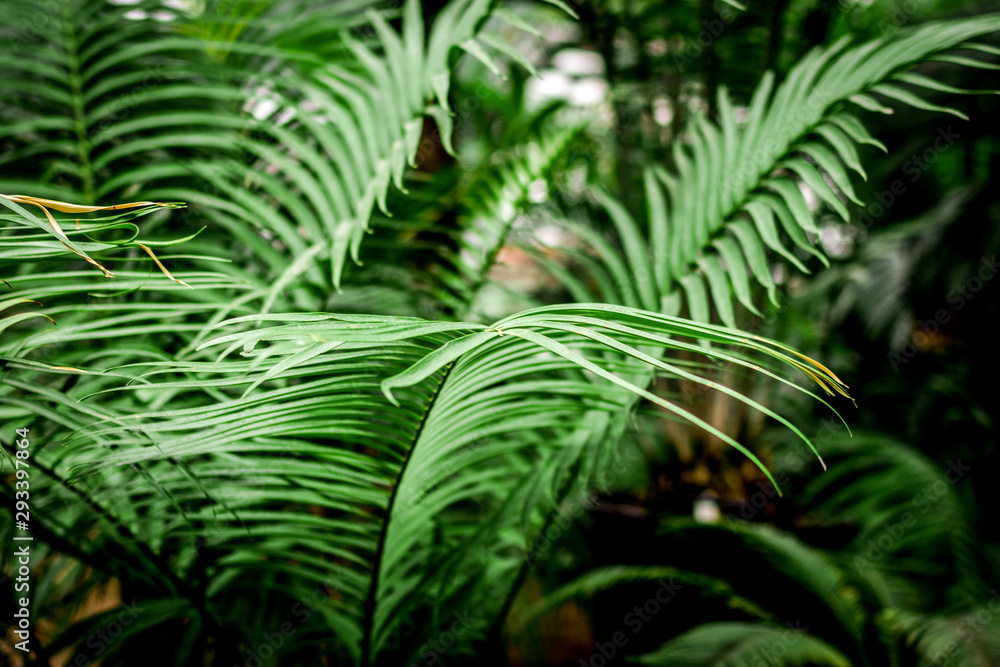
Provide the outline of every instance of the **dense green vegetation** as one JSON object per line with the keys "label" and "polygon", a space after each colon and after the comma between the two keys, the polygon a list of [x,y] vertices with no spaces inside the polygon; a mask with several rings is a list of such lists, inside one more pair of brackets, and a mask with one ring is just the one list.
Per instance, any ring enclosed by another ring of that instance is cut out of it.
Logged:
{"label": "dense green vegetation", "polygon": [[[1000,204],[990,186],[1000,165],[996,98],[1000,17],[991,7],[945,2],[560,2],[313,0],[24,0],[0,13],[0,360],[0,415],[4,626],[19,607],[31,610],[27,645],[11,624],[0,652],[13,665],[614,665],[1000,665],[1000,564],[996,520],[995,286]],[[30,533],[30,603],[21,603],[15,547]]]}

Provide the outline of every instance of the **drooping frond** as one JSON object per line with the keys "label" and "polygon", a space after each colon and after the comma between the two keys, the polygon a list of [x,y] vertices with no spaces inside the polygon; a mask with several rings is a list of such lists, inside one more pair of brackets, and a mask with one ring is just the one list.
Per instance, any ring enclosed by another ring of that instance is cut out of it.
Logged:
{"label": "drooping frond", "polygon": [[[84,206],[20,195],[0,195],[0,203],[15,213],[3,214],[0,219],[14,223],[4,231],[17,233],[6,236],[0,244],[0,265],[11,266],[26,260],[42,260],[62,256],[67,249],[102,271],[106,277],[114,277],[112,273],[88,254],[116,248],[138,247],[145,251],[167,277],[179,283],[155,256],[149,246],[170,246],[190,239],[157,242],[136,240],[139,228],[128,221],[164,208],[178,208],[183,205],[148,201],[102,206]],[[79,219],[72,220],[76,228],[64,229],[67,220],[60,221],[51,213],[50,209],[60,212],[83,214],[109,210],[125,210],[125,213],[109,217],[87,219],[82,227]],[[85,243],[74,242],[70,237],[94,239],[93,234],[123,229],[134,232],[132,236],[120,241]],[[35,233],[22,233],[27,230],[42,230]]]}
{"label": "drooping frond", "polygon": [[[285,579],[290,592],[330,586],[327,624],[345,650],[366,664],[411,654],[409,625],[435,610],[460,609],[471,593],[493,587],[467,638],[482,636],[502,608],[504,587],[520,570],[542,498],[556,500],[567,467],[601,442],[580,438],[582,426],[622,414],[632,395],[642,396],[674,414],[713,429],[685,409],[646,390],[650,369],[679,374],[722,391],[730,391],[652,353],[653,349],[698,351],[709,358],[751,367],[806,369],[809,362],[793,359],[778,345],[737,332],[625,308],[596,305],[546,307],[492,324],[436,323],[416,319],[320,314],[247,316],[224,325],[233,331],[204,343],[195,358],[84,369],[91,378],[66,396],[40,384],[7,380],[24,398],[6,395],[1,402],[40,417],[57,411],[67,416],[59,445],[39,453],[39,460],[60,479],[74,483],[101,511],[89,521],[109,520],[158,553],[173,553],[174,563],[156,582],[165,595],[178,594],[171,577],[183,578],[202,566],[210,596],[200,614],[224,626],[246,623],[237,611],[213,605],[213,595],[255,586],[260,577]],[[88,521],[60,522],[53,515],[61,539],[82,541]],[[472,508],[498,518],[480,530],[460,518]],[[806,374],[837,382],[817,365]],[[721,345],[706,351],[696,344],[703,337]],[[521,480],[513,497],[508,492],[512,478]],[[227,360],[238,349],[246,360]],[[100,408],[86,397],[101,395]]]}
{"label": "drooping frond", "polygon": [[[133,340],[140,334],[148,338],[134,347],[119,346],[109,355],[126,362],[145,357],[163,358],[162,352],[155,351],[150,337],[160,335],[183,347],[203,328],[202,322],[220,313],[240,312],[238,304],[222,305],[190,294],[198,290],[246,290],[250,285],[237,283],[221,272],[172,270],[166,266],[187,258],[163,252],[191,239],[146,237],[144,229],[149,221],[163,222],[167,210],[180,208],[182,204],[141,201],[101,207],[81,205],[17,195],[0,195],[5,235],[0,242],[0,264],[8,292],[0,302],[0,356],[8,370],[33,371],[60,369],[81,374],[92,358],[89,351],[73,347],[76,340]],[[63,268],[66,259],[78,257],[94,269]],[[115,215],[88,218],[90,213],[110,211]],[[63,218],[60,213],[76,214],[76,218]]]}

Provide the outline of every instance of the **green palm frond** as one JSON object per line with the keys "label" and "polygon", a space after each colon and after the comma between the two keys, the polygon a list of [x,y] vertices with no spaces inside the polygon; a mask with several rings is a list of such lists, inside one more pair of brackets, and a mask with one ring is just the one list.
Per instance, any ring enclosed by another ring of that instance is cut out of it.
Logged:
{"label": "green palm frond", "polygon": [[[20,232],[6,237],[0,246],[0,263],[15,267],[18,262],[49,259],[62,256],[67,249],[102,271],[107,278],[115,277],[88,254],[119,248],[137,247],[143,249],[167,277],[177,282],[156,258],[149,246],[170,246],[190,239],[154,242],[147,240],[141,243],[137,238],[139,229],[129,221],[161,209],[181,208],[184,204],[153,202],[135,202],[105,206],[79,206],[67,203],[18,195],[0,195],[0,204],[11,210],[14,214],[3,214],[0,219],[15,224],[4,231]],[[108,217],[87,219],[82,227],[79,219],[72,220],[76,228],[64,229],[65,221],[61,222],[51,213],[50,209],[66,213],[84,214],[107,210],[124,210],[124,213]],[[69,235],[94,240],[93,234],[110,230],[126,230],[134,233],[131,237],[111,243],[91,242],[74,242]],[[25,234],[25,230],[42,230],[33,234]],[[39,211],[45,220],[38,216]]]}
{"label": "green palm frond", "polygon": [[[242,194],[224,215],[269,229],[300,256],[312,245],[298,236],[296,225],[306,225],[312,244],[321,244],[331,263],[331,283],[339,286],[347,255],[357,260],[360,246],[374,209],[391,216],[386,200],[390,184],[405,192],[404,169],[415,164],[425,115],[436,120],[445,147],[450,150],[452,115],[448,100],[453,49],[460,48],[486,59],[487,53],[476,39],[495,4],[490,0],[465,0],[448,4],[426,32],[418,2],[410,0],[403,7],[402,34],[397,33],[379,14],[369,14],[375,38],[369,43],[346,37],[349,58],[340,63],[328,63],[299,74],[282,70],[256,104],[266,104],[271,120],[254,126],[269,135],[265,141],[241,142],[241,148],[254,156],[257,164],[246,165],[231,162],[200,169],[204,178],[232,197],[242,192],[242,181],[258,184],[257,195]],[[263,216],[272,197],[294,209]],[[267,175],[274,170],[286,175],[286,179]],[[298,202],[297,189],[306,194],[305,202]]]}
{"label": "green palm frond", "polygon": [[[934,58],[972,67],[993,68],[989,62],[950,55],[946,50],[966,46],[966,41],[1000,29],[1000,19],[991,15],[963,21],[927,25],[904,34],[849,48],[846,41],[809,52],[776,87],[772,73],[766,73],[745,110],[745,121],[739,124],[732,100],[723,87],[718,96],[719,123],[698,115],[692,123],[687,144],[673,143],[674,174],[656,166],[645,173],[647,235],[630,231],[639,228],[624,206],[604,195],[600,199],[612,219],[635,274],[630,282],[646,289],[630,297],[649,309],[652,298],[662,300],[662,312],[677,314],[685,302],[693,318],[707,322],[713,305],[722,322],[735,327],[733,299],[754,313],[760,313],[752,300],[750,274],[775,304],[775,286],[765,254],[769,249],[803,272],[809,272],[797,253],[805,253],[829,264],[814,242],[819,230],[800,186],[809,187],[829,209],[846,221],[850,215],[843,198],[860,205],[851,184],[848,169],[866,177],[855,146],[863,144],[881,145],[864,127],[852,108],[892,110],[877,103],[873,94],[921,109],[961,113],[928,103],[910,89],[940,90],[942,84],[911,70],[922,61]],[[621,220],[627,218],[630,232],[623,234]],[[791,250],[782,239],[782,234],[794,244]]]}
{"label": "green palm frond", "polygon": [[[299,591],[333,581],[328,622],[346,651],[367,663],[416,650],[404,629],[436,610],[462,607],[485,569],[495,604],[481,603],[468,640],[483,635],[501,609],[506,589],[520,570],[542,507],[555,503],[568,465],[582,456],[594,459],[601,451],[579,436],[598,414],[621,415],[636,394],[711,431],[714,427],[645,389],[652,367],[699,381],[696,376],[651,354],[654,349],[698,351],[707,358],[759,368],[806,368],[810,362],[790,358],[781,346],[739,332],[619,307],[595,304],[541,308],[486,325],[381,317],[319,314],[253,315],[230,321],[225,328],[237,330],[205,342],[194,359],[87,368],[85,378],[67,395],[35,383],[8,378],[6,387],[25,396],[0,398],[5,405],[39,415],[65,414],[60,445],[36,456],[60,480],[72,483],[100,508],[100,516],[61,525],[60,539],[87,541],[79,532],[96,520],[111,521],[155,553],[173,553],[174,566],[154,580],[164,596],[183,595],[173,580],[191,576],[203,544],[212,544],[213,559],[203,566],[210,596],[201,612],[204,624],[241,627],[249,622],[212,600],[271,578]],[[461,516],[473,510],[496,517],[480,532]],[[816,364],[809,370],[828,383],[837,382]],[[702,350],[699,339],[710,339],[719,346]],[[246,360],[225,359],[239,349]],[[716,433],[751,457],[734,439]],[[511,479],[521,491],[510,498]],[[100,408],[86,398],[101,395]],[[464,549],[470,540],[482,548]]]}
{"label": "green palm frond", "polygon": [[[172,270],[166,265],[182,264],[190,255],[165,254],[163,250],[191,240],[187,238],[145,238],[138,219],[162,221],[166,211],[184,206],[176,203],[136,202],[102,207],[79,205],[15,195],[0,195],[0,203],[8,213],[0,214],[7,234],[0,244],[0,265],[8,275],[5,285],[9,291],[0,304],[0,359],[5,360],[5,370],[24,372],[59,370],[64,373],[84,373],[81,367],[91,365],[94,352],[76,347],[77,340],[118,341],[159,335],[161,346],[169,340],[185,346],[204,326],[203,322],[221,313],[241,312],[239,304],[222,305],[203,294],[191,297],[197,291],[230,290],[234,293],[247,291],[250,285],[235,282],[223,272]],[[143,358],[164,358],[164,353],[147,339],[139,344],[117,347],[104,355],[124,363]],[[93,269],[53,269],[76,255]],[[93,213],[110,210],[114,215],[89,218]],[[58,213],[73,213],[78,217],[67,219]]]}
{"label": "green palm frond", "polygon": [[[17,91],[0,109],[26,117],[0,131],[11,143],[0,163],[38,177],[0,180],[0,190],[25,190],[63,200],[92,203],[142,188],[150,197],[184,200],[248,248],[279,276],[289,265],[284,253],[260,241],[253,226],[277,237],[285,251],[299,256],[320,245],[314,257],[330,259],[330,272],[324,277],[311,268],[311,280],[339,286],[347,255],[355,258],[376,206],[388,215],[386,196],[391,184],[404,191],[404,171],[415,159],[425,116],[434,117],[449,148],[453,116],[448,101],[453,51],[460,48],[487,60],[505,42],[492,34],[488,49],[477,41],[496,4],[491,0],[451,2],[426,31],[418,1],[408,0],[403,7],[401,33],[391,27],[383,13],[361,11],[363,2],[338,7],[316,2],[309,12],[282,11],[247,22],[246,17],[175,15],[171,21],[125,18],[126,13],[153,13],[159,3],[116,6],[84,0],[58,0],[64,15],[50,18],[62,30],[45,31],[24,42],[12,38],[1,76],[22,81],[26,72],[43,75],[37,84]],[[313,25],[310,39],[336,45],[321,54],[296,50],[282,34],[302,39],[302,20],[322,9],[323,20]],[[126,24],[131,39],[109,42],[103,29],[110,24]],[[1,20],[15,35],[26,17],[17,12]],[[52,3],[28,3],[23,11],[47,12]],[[211,42],[204,41],[205,25],[212,25]]]}

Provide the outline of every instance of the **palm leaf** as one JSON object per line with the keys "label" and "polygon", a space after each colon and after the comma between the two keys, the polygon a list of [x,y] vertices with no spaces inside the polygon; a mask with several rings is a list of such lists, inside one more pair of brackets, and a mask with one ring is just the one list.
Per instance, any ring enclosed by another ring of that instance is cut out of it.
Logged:
{"label": "palm leaf", "polygon": [[[416,319],[318,314],[250,316],[228,322],[229,332],[204,344],[197,358],[86,369],[95,379],[85,392],[66,396],[34,384],[8,379],[8,388],[26,396],[1,400],[39,415],[74,414],[62,446],[39,456],[51,470],[59,470],[138,540],[176,554],[177,563],[193,563],[198,537],[212,544],[217,558],[206,583],[210,596],[205,610],[223,627],[248,623],[213,597],[242,590],[260,577],[291,577],[291,585],[302,590],[332,579],[337,596],[330,599],[333,628],[346,651],[365,661],[414,651],[402,633],[408,622],[436,610],[457,607],[476,587],[477,573],[486,567],[498,592],[518,574],[532,529],[541,519],[535,487],[554,500],[567,462],[581,455],[580,420],[589,413],[620,414],[629,404],[629,393],[648,398],[686,419],[699,419],[644,389],[649,364],[664,364],[641,349],[702,349],[684,338],[705,338],[752,353],[758,366],[791,363],[781,346],[724,329],[612,306],[543,307],[493,324],[434,323]],[[498,543],[471,534],[462,509],[495,514],[489,530],[504,537]],[[486,631],[504,598],[497,594],[495,606],[484,605],[469,640]],[[738,353],[712,347],[704,356],[746,364]],[[216,350],[242,351],[245,361],[211,360]],[[316,507],[319,514],[273,511],[275,505]],[[510,479],[520,479],[524,494],[508,501]],[[97,391],[103,397],[97,410],[78,400]],[[133,378],[127,386],[107,381],[116,375]],[[436,577],[442,564],[460,577]],[[460,548],[469,538],[484,547],[465,551]],[[167,397],[169,409],[155,409]]]}
{"label": "palm leaf", "polygon": [[[818,231],[800,187],[808,187],[833,211],[846,221],[849,214],[842,197],[859,204],[846,171],[850,169],[864,176],[855,145],[869,143],[878,146],[851,109],[853,105],[868,109],[871,92],[923,109],[954,111],[930,105],[904,86],[933,87],[933,80],[910,71],[921,61],[926,60],[1000,28],[1000,19],[993,15],[966,20],[926,25],[912,31],[849,48],[845,41],[809,52],[776,88],[772,74],[765,75],[748,104],[745,124],[737,124],[733,103],[724,87],[718,94],[719,123],[697,116],[691,125],[686,144],[673,144],[674,174],[655,166],[645,176],[648,233],[644,237],[624,206],[603,195],[600,200],[614,224],[633,271],[633,282],[647,288],[642,298],[645,309],[653,299],[662,299],[663,313],[678,314],[684,302],[695,319],[708,321],[713,303],[720,321],[734,327],[733,297],[756,313],[748,285],[748,272],[764,288],[776,306],[774,286],[764,254],[768,249],[803,271],[809,272],[799,256],[812,255],[829,264],[822,252],[813,246]],[[988,68],[989,63],[963,58],[962,65]],[[626,293],[624,303],[635,305]],[[793,242],[790,249],[782,237]]]}

